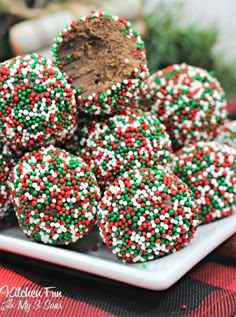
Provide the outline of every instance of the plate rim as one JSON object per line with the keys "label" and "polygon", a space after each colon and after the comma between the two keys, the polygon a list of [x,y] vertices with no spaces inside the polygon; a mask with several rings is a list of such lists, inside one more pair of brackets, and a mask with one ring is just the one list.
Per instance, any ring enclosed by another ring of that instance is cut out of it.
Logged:
{"label": "plate rim", "polygon": [[[114,262],[87,254],[72,250],[66,249],[61,249],[55,247],[34,242],[35,241],[20,239],[4,234],[5,229],[0,234],[0,250],[20,255],[77,270],[107,278],[120,282],[147,289],[158,291],[165,290],[177,282],[182,277],[193,267],[222,243],[236,233],[236,214],[209,224],[201,225],[198,229],[195,236],[186,247],[174,253],[158,259],[138,264],[134,264],[118,262]],[[181,254],[185,256],[185,263],[186,267],[180,266],[172,266],[171,269],[163,274],[154,274],[153,271],[139,268],[145,263],[148,265],[156,262],[159,264],[167,262],[169,264],[174,257],[181,258]],[[208,246],[199,250],[199,246],[196,246],[198,239],[203,246],[202,235],[209,230],[212,235],[207,237],[208,241]],[[198,253],[197,260],[193,255]],[[186,257],[186,252],[189,256],[188,260]],[[60,250],[60,255],[58,251]]]}

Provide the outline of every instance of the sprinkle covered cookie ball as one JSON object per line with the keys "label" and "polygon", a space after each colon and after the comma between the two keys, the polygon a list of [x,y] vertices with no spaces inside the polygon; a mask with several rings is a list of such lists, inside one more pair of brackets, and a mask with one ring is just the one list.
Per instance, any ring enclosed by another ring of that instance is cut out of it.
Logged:
{"label": "sprinkle covered cookie ball", "polygon": [[120,112],[123,108],[135,106],[135,102],[140,94],[144,93],[146,89],[146,80],[148,73],[145,47],[143,41],[137,31],[135,31],[131,24],[122,18],[99,12],[95,12],[85,17],[73,22],[62,31],[55,40],[52,49],[54,62],[68,77],[72,85],[76,90],[77,102],[78,106],[81,111],[96,115]]}
{"label": "sprinkle covered cookie ball", "polygon": [[34,148],[64,140],[72,134],[76,127],[76,103],[72,88],[67,82],[64,76],[57,67],[53,66],[49,60],[37,54],[18,56],[0,64],[0,135],[4,143],[16,150]]}
{"label": "sprinkle covered cookie ball", "polygon": [[99,205],[98,212],[98,223],[101,235],[106,246],[112,249],[114,254],[119,258],[129,262],[143,262],[167,255],[180,249],[186,245],[193,237],[198,223],[197,218],[197,211],[193,197],[186,184],[173,174],[168,174],[162,169],[154,171],[147,169],[142,170],[128,171],[122,176],[116,179],[112,185],[106,191]]}
{"label": "sprinkle covered cookie ball", "polygon": [[140,110],[128,109],[122,113],[107,118],[102,121],[98,120],[91,121],[81,132],[80,145],[78,151],[79,155],[91,166],[95,174],[99,184],[103,190],[115,179],[126,171],[132,169],[150,167],[154,169],[160,164],[168,168],[172,160],[171,151],[171,142],[163,124],[160,123],[158,119],[151,115]]}
{"label": "sprinkle covered cookie ball", "polygon": [[23,231],[30,239],[53,245],[67,245],[76,242],[86,234],[95,222],[96,210],[97,205],[100,199],[100,192],[95,178],[91,171],[90,167],[79,158],[55,147],[51,145],[38,151],[31,152],[24,155],[12,171],[9,183],[14,206],[19,224]]}
{"label": "sprinkle covered cookie ball", "polygon": [[199,221],[202,223],[208,223],[232,214],[235,209],[236,199],[236,150],[226,145],[221,145],[214,142],[198,142],[198,143],[185,147],[178,152],[174,161],[174,173],[186,183],[192,191],[199,209]]}
{"label": "sprinkle covered cookie ball", "polygon": [[7,146],[3,144],[0,141],[0,221],[7,216],[11,205],[10,192],[8,184],[8,178],[10,174],[10,170],[13,168],[17,161],[17,157],[15,153]]}
{"label": "sprinkle covered cookie ball", "polygon": [[225,94],[220,84],[212,74],[203,69],[185,64],[175,64],[155,73],[148,79],[149,90],[148,97],[152,111],[166,127],[172,141],[174,149],[178,149],[187,144],[203,140],[207,141],[214,139],[217,135],[227,115]]}

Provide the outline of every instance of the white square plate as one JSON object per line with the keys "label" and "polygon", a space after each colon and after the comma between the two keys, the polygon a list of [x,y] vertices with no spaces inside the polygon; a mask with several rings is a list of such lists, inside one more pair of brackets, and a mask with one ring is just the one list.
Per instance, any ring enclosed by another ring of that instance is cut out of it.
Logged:
{"label": "white square plate", "polygon": [[103,246],[95,252],[93,251],[82,253],[77,251],[55,247],[33,242],[26,238],[19,228],[15,228],[6,229],[0,232],[0,249],[6,251],[70,268],[93,274],[147,289],[154,290],[165,290],[171,286],[182,277],[195,265],[214,249],[231,236],[236,233],[236,214],[213,223],[201,226],[198,229],[195,237],[188,246],[175,253],[153,261],[146,262],[146,268],[141,264],[124,264],[115,257],[110,250]]}

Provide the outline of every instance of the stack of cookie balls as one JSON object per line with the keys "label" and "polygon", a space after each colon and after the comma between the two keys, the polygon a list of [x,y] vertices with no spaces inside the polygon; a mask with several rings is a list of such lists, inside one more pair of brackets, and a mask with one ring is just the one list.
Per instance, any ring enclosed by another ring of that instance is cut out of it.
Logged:
{"label": "stack of cookie balls", "polygon": [[119,259],[129,262],[142,262],[152,260],[180,250],[193,239],[198,225],[216,220],[232,214],[236,204],[236,150],[213,139],[221,136],[227,116],[224,92],[216,78],[205,70],[184,64],[171,66],[148,77],[148,69],[143,40],[130,23],[121,18],[100,12],[94,12],[89,15],[71,23],[57,37],[52,45],[52,62],[37,54],[19,56],[0,64],[0,218],[6,217],[13,205],[21,230],[32,240],[55,246],[66,246],[78,242],[96,225],[105,244]]}

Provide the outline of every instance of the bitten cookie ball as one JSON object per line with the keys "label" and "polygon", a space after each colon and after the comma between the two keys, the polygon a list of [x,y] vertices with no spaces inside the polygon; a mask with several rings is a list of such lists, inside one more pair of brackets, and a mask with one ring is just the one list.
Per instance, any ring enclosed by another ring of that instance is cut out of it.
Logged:
{"label": "bitten cookie ball", "polygon": [[236,150],[226,145],[221,145],[214,142],[198,142],[198,143],[185,147],[178,152],[174,161],[174,173],[186,183],[192,191],[199,209],[199,221],[202,223],[207,223],[230,215],[235,211],[236,197]]}
{"label": "bitten cookie ball", "polygon": [[156,115],[161,122],[164,123],[171,138],[174,149],[178,149],[190,143],[197,142],[202,140],[206,141],[214,139],[217,135],[227,115],[225,94],[218,80],[210,73],[203,69],[185,64],[176,64],[168,67],[154,74],[148,79],[149,91],[148,97],[152,113]]}
{"label": "bitten cookie ball", "polygon": [[178,250],[187,245],[194,235],[198,223],[197,218],[197,209],[193,197],[186,184],[185,184],[173,174],[168,174],[161,169],[156,171],[145,169],[141,171],[135,170],[129,171],[115,180],[105,193],[99,205],[98,212],[98,223],[101,235],[106,246],[112,249],[114,254],[119,258],[129,262],[142,262],[155,259],[162,256],[167,255]]}
{"label": "bitten cookie ball", "polygon": [[43,243],[55,245],[66,245],[74,243],[84,236],[94,224],[96,213],[96,208],[100,198],[100,192],[96,180],[89,167],[79,158],[55,147],[51,145],[38,151],[34,151],[26,154],[21,158],[19,162],[11,172],[9,184],[14,206],[19,224],[23,231],[31,240],[42,241]]}
{"label": "bitten cookie ball", "polygon": [[96,176],[99,184],[103,190],[119,176],[128,170],[150,167],[154,170],[159,164],[165,166],[167,169],[171,167],[172,158],[171,153],[172,152],[170,139],[163,124],[160,123],[158,119],[151,115],[140,110],[128,109],[122,113],[100,120],[91,121],[81,132],[80,143],[78,153],[91,167]]}
{"label": "bitten cookie ball", "polygon": [[77,103],[80,110],[89,113],[97,115],[115,113],[124,108],[134,106],[139,94],[144,93],[146,86],[146,78],[148,75],[147,63],[144,43],[139,34],[135,31],[130,23],[121,18],[100,12],[96,12],[78,20],[74,21],[61,32],[55,40],[52,49],[54,62],[68,77],[72,85],[76,90],[77,94]]}
{"label": "bitten cookie ball", "polygon": [[10,191],[8,184],[8,178],[10,174],[10,170],[14,167],[17,161],[17,157],[14,151],[12,151],[9,147],[5,145],[0,142],[0,221],[7,216],[11,206]]}
{"label": "bitten cookie ball", "polygon": [[47,144],[62,141],[69,137],[76,128],[76,104],[73,90],[57,67],[53,66],[49,60],[37,54],[18,56],[0,64],[0,135],[3,142],[16,150],[29,149],[40,147]]}

